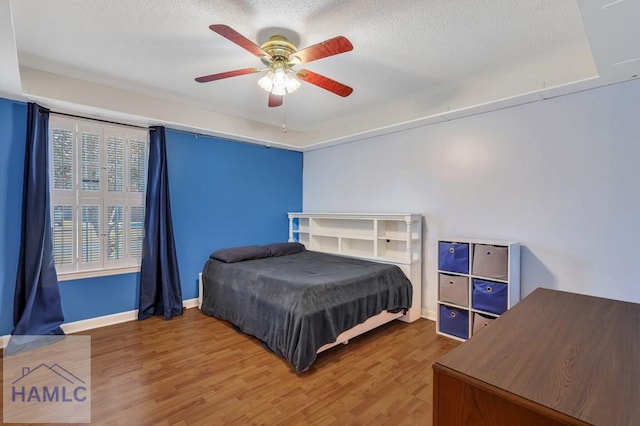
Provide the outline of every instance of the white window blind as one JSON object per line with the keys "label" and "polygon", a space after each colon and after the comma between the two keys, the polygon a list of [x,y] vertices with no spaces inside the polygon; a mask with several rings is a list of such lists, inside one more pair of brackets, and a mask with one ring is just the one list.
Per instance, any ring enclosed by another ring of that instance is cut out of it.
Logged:
{"label": "white window blind", "polygon": [[50,119],[51,203],[53,233],[54,259],[60,279],[126,272],[139,267],[142,253],[144,210],[147,174],[148,140],[146,131],[125,126],[98,123],[87,120],[52,115]]}

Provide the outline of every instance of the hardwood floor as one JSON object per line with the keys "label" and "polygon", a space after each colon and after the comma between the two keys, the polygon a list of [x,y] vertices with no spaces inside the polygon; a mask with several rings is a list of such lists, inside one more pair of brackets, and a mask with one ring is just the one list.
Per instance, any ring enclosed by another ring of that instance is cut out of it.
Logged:
{"label": "hardwood floor", "polygon": [[154,318],[101,328],[82,333],[92,336],[92,423],[103,425],[196,425],[237,424],[294,425],[299,424],[340,425],[432,425],[432,363],[460,343],[435,334],[435,322],[422,319],[410,324],[395,321],[352,340],[348,345],[340,345],[322,353],[307,373],[299,375],[281,358],[265,349],[257,340],[235,331],[230,324],[207,316],[196,309],[188,309],[185,314],[170,321]]}

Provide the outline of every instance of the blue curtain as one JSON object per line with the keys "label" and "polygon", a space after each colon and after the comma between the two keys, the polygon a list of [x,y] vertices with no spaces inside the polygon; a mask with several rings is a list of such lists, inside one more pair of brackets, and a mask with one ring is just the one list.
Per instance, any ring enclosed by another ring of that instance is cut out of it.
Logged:
{"label": "blue curtain", "polygon": [[143,249],[140,277],[140,290],[138,319],[144,319],[156,315],[162,315],[165,321],[183,313],[181,286],[175,247],[170,205],[169,188],[167,164],[165,127],[150,127],[150,135],[147,190],[146,197]]}
{"label": "blue curtain", "polygon": [[48,131],[49,111],[34,103],[28,103],[28,115],[22,213],[22,232],[15,292],[14,296],[13,335],[64,335],[60,326],[64,321],[53,255],[53,245],[50,212],[48,143]]}

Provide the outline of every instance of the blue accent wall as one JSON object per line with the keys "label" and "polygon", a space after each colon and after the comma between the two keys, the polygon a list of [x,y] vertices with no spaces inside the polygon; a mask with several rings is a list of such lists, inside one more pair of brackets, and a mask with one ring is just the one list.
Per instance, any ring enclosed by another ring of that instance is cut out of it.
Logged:
{"label": "blue accent wall", "polygon": [[197,298],[197,278],[211,252],[224,247],[287,241],[288,235],[287,211],[299,211],[302,207],[302,153],[181,132],[167,129],[167,149],[172,213],[180,274],[184,299]]}
{"label": "blue accent wall", "polygon": [[[178,260],[184,300],[198,297],[197,278],[210,252],[223,247],[286,241],[288,236],[287,212],[302,210],[302,153],[203,136],[167,129],[167,148],[172,210]],[[24,103],[0,99],[0,280],[0,335],[8,334],[12,330],[13,298],[20,240],[21,212],[27,109]],[[65,322],[72,322],[137,309],[138,299],[139,273],[59,282]]]}

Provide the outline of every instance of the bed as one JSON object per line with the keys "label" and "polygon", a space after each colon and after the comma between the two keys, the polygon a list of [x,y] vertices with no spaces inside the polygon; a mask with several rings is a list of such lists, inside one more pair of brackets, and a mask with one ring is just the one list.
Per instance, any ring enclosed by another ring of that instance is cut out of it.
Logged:
{"label": "bed", "polygon": [[256,337],[270,350],[283,357],[299,372],[304,372],[314,363],[318,352],[350,338],[350,334],[356,334],[403,315],[411,306],[413,288],[411,283],[398,266],[307,250],[299,243],[281,243],[265,246],[241,247],[214,252],[205,265],[201,276],[202,286],[202,313],[230,322],[243,332]]}

